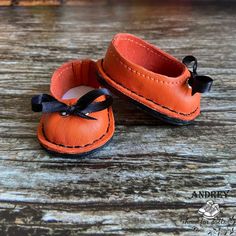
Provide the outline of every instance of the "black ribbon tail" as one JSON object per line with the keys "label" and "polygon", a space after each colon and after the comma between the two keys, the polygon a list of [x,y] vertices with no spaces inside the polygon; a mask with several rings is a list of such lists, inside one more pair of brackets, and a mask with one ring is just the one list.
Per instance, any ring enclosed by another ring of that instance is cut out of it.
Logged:
{"label": "black ribbon tail", "polygon": [[32,97],[31,102],[32,111],[37,112],[42,112],[43,110],[43,103],[46,102],[50,102],[56,100],[53,97],[47,94],[39,94],[41,95],[36,95]]}
{"label": "black ribbon tail", "polygon": [[198,75],[197,72],[197,59],[193,56],[190,55],[183,58],[182,62],[187,66],[189,67],[192,63],[192,71],[190,71],[191,75],[188,82],[189,84],[192,88],[192,95],[194,95],[196,93],[202,93],[209,92],[213,83],[213,79],[208,76],[202,75]]}
{"label": "black ribbon tail", "polygon": [[81,112],[76,112],[75,114],[82,118],[84,118],[90,120],[97,120],[97,119],[93,117],[88,115],[88,114],[89,113],[85,114]]}
{"label": "black ribbon tail", "polygon": [[193,80],[191,81],[193,82],[189,82],[189,83],[192,88],[192,95],[194,95],[196,93],[202,93],[209,92],[211,88],[213,81],[210,77],[206,76],[202,76],[199,75],[195,76]]}

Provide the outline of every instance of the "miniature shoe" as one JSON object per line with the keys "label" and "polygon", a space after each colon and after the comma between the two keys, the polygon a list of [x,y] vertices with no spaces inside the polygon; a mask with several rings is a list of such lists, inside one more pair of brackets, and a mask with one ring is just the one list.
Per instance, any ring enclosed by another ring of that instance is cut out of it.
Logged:
{"label": "miniature shoe", "polygon": [[[170,123],[180,125],[189,123],[199,115],[200,111],[200,93],[206,92],[210,90],[213,81],[210,77],[197,75],[197,60],[192,56],[188,56],[184,58],[182,63],[170,55],[148,43],[130,34],[120,33],[114,37],[108,49],[104,59],[97,61],[98,71],[98,78],[101,83],[113,92],[126,98],[155,117]],[[187,65],[193,64],[193,71],[189,72]]]}
{"label": "miniature shoe", "polygon": [[213,219],[220,213],[220,209],[218,204],[213,204],[209,210],[204,213],[203,217],[207,219]]}
{"label": "miniature shoe", "polygon": [[207,203],[202,207],[198,210],[198,213],[202,215],[203,214],[206,212],[208,212],[211,208],[214,203],[214,202],[210,200],[211,201],[207,201]]}
{"label": "miniature shoe", "polygon": [[39,141],[45,149],[54,154],[58,154],[66,156],[82,156],[90,153],[100,148],[108,142],[112,137],[114,133],[114,119],[111,106],[112,102],[112,98],[110,92],[105,88],[100,88],[96,78],[96,66],[95,62],[88,60],[76,60],[64,64],[58,69],[54,73],[51,80],[50,91],[52,96],[45,94],[37,95],[32,98],[32,110],[36,112],[43,112],[40,122],[37,134]]}

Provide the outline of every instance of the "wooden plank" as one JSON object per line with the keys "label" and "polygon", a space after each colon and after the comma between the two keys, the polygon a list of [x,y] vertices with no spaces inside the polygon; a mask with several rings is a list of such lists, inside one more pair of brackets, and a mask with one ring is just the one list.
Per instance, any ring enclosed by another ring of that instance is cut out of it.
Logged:
{"label": "wooden plank", "polygon": [[[57,204],[78,204],[89,208],[91,202],[95,207],[101,204],[104,208],[108,207],[111,208],[116,205],[134,204],[143,203],[145,208],[145,202],[153,202],[160,205],[166,205],[170,207],[172,203],[176,203],[180,205],[187,204],[201,204],[204,199],[199,199],[191,198],[193,192],[203,188],[208,191],[227,190],[231,190],[227,199],[218,199],[219,203],[230,206],[236,206],[235,195],[235,183],[236,177],[231,173],[234,173],[235,160],[229,159],[228,163],[220,157],[217,161],[212,157],[202,157],[203,161],[199,158],[193,156],[187,158],[180,153],[174,156],[168,153],[164,154],[145,154],[141,153],[139,157],[135,154],[111,156],[107,157],[104,153],[98,158],[91,159],[87,158],[79,161],[70,159],[65,163],[60,159],[51,159],[41,152],[41,157],[38,156],[35,160],[24,160],[21,162],[13,159],[7,160],[3,159],[0,163],[1,177],[1,190],[0,201],[5,202],[21,202]],[[211,168],[213,162],[215,166],[214,171]],[[32,153],[31,151],[25,151],[25,154]]]}
{"label": "wooden plank", "polygon": [[[214,5],[208,1],[190,1],[176,4],[175,1],[158,3],[151,1],[126,2],[109,4],[105,1],[98,1],[95,8],[90,2],[80,1],[78,7],[0,8],[0,171],[0,235],[140,235],[217,235],[216,229],[227,230],[227,235],[234,235],[236,226],[229,227],[225,224],[204,224],[197,211],[208,199],[192,197],[193,191],[230,191],[228,197],[213,199],[220,205],[221,211],[220,218],[227,220],[235,215],[236,201],[236,135],[236,40],[235,15],[236,5],[232,2],[223,3],[216,1]],[[158,121],[117,97],[114,102],[114,112],[116,120],[116,133],[111,143],[95,155],[81,159],[66,159],[49,156],[39,145],[36,138],[36,131],[40,114],[33,114],[30,109],[30,99],[32,95],[48,91],[52,72],[65,61],[77,58],[102,58],[113,34],[120,31],[134,33],[167,51],[180,59],[189,54],[193,54],[199,59],[199,73],[208,74],[215,79],[212,92],[203,96],[201,107],[202,112],[193,125],[182,127],[171,126]],[[66,5],[74,1],[64,1]],[[190,221],[184,223],[187,217]]]}
{"label": "wooden plank", "polygon": [[50,6],[55,5],[53,6],[59,5],[63,2],[59,0],[7,0],[1,0],[0,2],[0,6],[42,6],[47,5],[45,6]]}
{"label": "wooden plank", "polygon": [[[87,210],[79,211],[72,206],[69,206],[65,209],[59,206],[49,206],[27,205],[27,206],[18,204],[16,205],[4,205],[0,212],[1,216],[8,219],[9,223],[6,227],[3,223],[2,228],[5,227],[6,235],[13,235],[10,233],[16,231],[21,234],[31,233],[37,235],[46,235],[53,231],[58,235],[144,235],[148,232],[148,235],[189,235],[189,234],[193,228],[198,235],[206,235],[213,230],[210,226],[200,228],[197,223],[184,224],[186,210],[188,215],[193,216],[191,219],[195,222],[199,220],[196,214],[196,209],[191,207],[185,209],[187,210],[180,209],[176,215],[176,209],[170,209],[166,210],[164,206],[162,209],[148,209],[142,209],[142,205],[134,211],[132,207],[125,210],[112,211],[100,210]],[[145,222],[145,226],[140,224],[140,222]],[[170,225],[167,229],[166,225]]]}
{"label": "wooden plank", "polygon": [[106,0],[1,0],[0,2],[0,6],[52,6],[67,5],[78,6],[76,5],[83,6],[93,6],[95,5],[100,6],[105,5],[109,2]]}

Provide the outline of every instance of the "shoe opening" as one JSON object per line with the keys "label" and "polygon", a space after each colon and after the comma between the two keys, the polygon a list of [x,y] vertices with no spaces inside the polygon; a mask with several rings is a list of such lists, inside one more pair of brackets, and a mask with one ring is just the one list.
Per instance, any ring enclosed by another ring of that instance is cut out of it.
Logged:
{"label": "shoe opening", "polygon": [[175,59],[169,58],[166,53],[159,49],[130,34],[119,34],[115,36],[113,41],[114,45],[121,56],[132,63],[136,64],[150,71],[170,77],[177,77],[181,75],[184,71],[184,66],[179,62]]}

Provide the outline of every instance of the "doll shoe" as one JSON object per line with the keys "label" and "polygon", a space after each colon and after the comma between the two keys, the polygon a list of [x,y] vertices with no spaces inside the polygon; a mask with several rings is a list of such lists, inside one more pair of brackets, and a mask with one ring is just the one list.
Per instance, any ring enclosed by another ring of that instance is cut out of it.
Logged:
{"label": "doll shoe", "polygon": [[198,213],[202,215],[206,212],[210,211],[210,208],[211,210],[213,203],[214,205],[214,202],[210,200],[211,201],[207,201],[207,203],[202,207],[198,210]]}
{"label": "doll shoe", "polygon": [[213,204],[209,210],[204,213],[203,217],[210,220],[215,218],[215,217],[219,215],[220,211],[219,205],[217,204]]}
{"label": "doll shoe", "polygon": [[[188,56],[184,58],[182,63],[170,55],[156,47],[130,34],[120,33],[115,36],[110,44],[104,59],[97,61],[98,71],[98,78],[101,83],[113,92],[126,98],[155,117],[170,123],[180,125],[189,123],[199,115],[200,111],[200,93],[206,92],[210,90],[213,81],[210,77],[197,75],[197,60],[192,56]],[[186,66],[193,65],[193,70],[191,73]]]}
{"label": "doll shoe", "polygon": [[43,112],[40,122],[37,134],[39,141],[43,147],[51,153],[67,156],[82,156],[90,153],[100,148],[108,142],[112,137],[114,133],[114,119],[111,106],[112,102],[112,98],[110,92],[105,88],[100,88],[96,78],[96,66],[95,62],[88,60],[76,60],[64,64],[54,72],[51,81],[50,89],[51,95],[43,94],[32,97],[32,110],[36,112]]}

